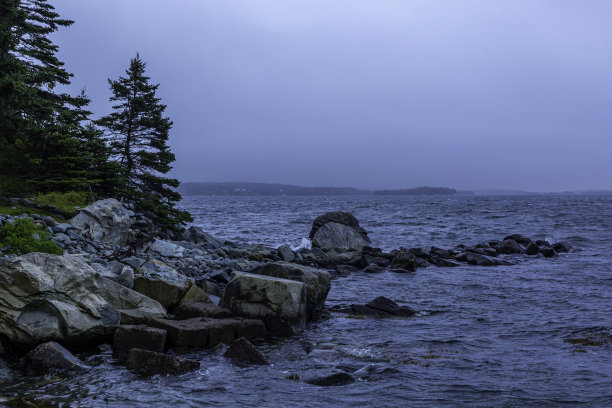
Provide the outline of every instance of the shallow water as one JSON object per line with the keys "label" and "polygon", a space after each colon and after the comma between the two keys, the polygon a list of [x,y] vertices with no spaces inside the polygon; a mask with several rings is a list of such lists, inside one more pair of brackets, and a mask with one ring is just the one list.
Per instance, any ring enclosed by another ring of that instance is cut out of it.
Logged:
{"label": "shallow water", "polygon": [[[564,340],[592,335],[611,336],[612,324],[612,197],[578,196],[556,197],[190,197],[182,202],[202,227],[214,235],[238,242],[253,242],[277,246],[286,242],[296,246],[308,235],[312,219],[328,210],[352,211],[370,234],[373,244],[388,250],[397,247],[431,246],[448,247],[497,239],[516,231],[536,239],[562,240],[574,246],[572,252],[552,259],[518,257],[514,266],[439,268],[432,266],[412,274],[383,273],[374,275],[358,273],[334,280],[326,305],[331,306],[365,303],[381,294],[421,311],[411,319],[358,319],[334,313],[327,319],[309,325],[302,335],[271,344],[257,344],[273,363],[268,367],[236,366],[222,358],[223,347],[188,355],[202,362],[201,370],[179,376],[140,377],[115,364],[109,354],[84,357],[100,364],[85,375],[63,379],[21,379],[0,386],[0,396],[25,395],[30,400],[84,407],[218,406],[271,407],[371,406],[376,407],[414,406],[419,407],[490,406],[501,407],[612,406],[612,344],[578,346]],[[296,373],[301,379],[338,366],[357,370],[358,381],[348,385],[324,388],[285,378]]]}

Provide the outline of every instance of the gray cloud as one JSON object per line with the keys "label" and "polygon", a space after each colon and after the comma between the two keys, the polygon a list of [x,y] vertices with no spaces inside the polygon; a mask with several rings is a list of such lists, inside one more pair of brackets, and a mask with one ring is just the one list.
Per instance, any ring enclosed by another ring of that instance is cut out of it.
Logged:
{"label": "gray cloud", "polygon": [[178,159],[172,174],[184,181],[248,181],[386,188],[439,185],[461,188],[515,188],[544,191],[571,189],[612,188],[612,80],[612,54],[610,50],[612,3],[605,1],[347,1],[238,1],[58,0],[53,2],[64,17],[76,20],[75,25],[54,35],[68,69],[75,73],[73,88],[87,87],[97,114],[109,112],[107,78],[120,76],[137,50],[146,62],[153,81],[161,84],[159,93],[174,124],[170,142]]}

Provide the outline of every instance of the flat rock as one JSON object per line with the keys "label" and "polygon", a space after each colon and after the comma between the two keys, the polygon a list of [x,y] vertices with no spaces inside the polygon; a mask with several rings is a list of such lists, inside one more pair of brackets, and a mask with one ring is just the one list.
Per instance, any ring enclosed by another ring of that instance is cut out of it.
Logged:
{"label": "flat rock", "polygon": [[224,354],[225,357],[240,361],[245,362],[263,365],[269,364],[267,358],[250,342],[245,337],[240,337],[233,342]]}
{"label": "flat rock", "polygon": [[176,356],[152,351],[133,348],[129,352],[125,364],[127,368],[146,372],[149,374],[171,374],[176,375],[196,370],[200,368],[200,362],[183,358]]}
{"label": "flat rock", "polygon": [[144,325],[126,325],[116,328],[113,338],[113,356],[123,363],[127,358],[129,351],[134,348],[158,352],[163,352],[165,348],[167,332],[165,330]]}
{"label": "flat rock", "polygon": [[232,316],[230,310],[207,302],[185,302],[178,305],[173,312],[176,320],[182,320],[199,317],[220,318],[224,318]]}

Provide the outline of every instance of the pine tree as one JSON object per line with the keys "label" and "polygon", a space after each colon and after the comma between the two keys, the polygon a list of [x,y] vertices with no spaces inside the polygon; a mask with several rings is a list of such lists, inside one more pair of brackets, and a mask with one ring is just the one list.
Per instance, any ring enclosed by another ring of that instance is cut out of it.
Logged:
{"label": "pine tree", "polygon": [[164,177],[171,169],[170,164],[176,159],[167,143],[172,123],[169,118],[163,116],[166,107],[156,95],[159,85],[149,84],[150,77],[145,76],[145,64],[138,54],[131,60],[125,76],[115,80],[108,79],[113,96],[109,100],[115,103],[112,113],[100,119],[97,124],[104,128],[112,150],[112,156],[120,165],[125,185],[121,192],[122,201],[138,212],[142,212],[154,221],[158,226],[176,231],[181,229],[183,224],[191,220],[189,213],[175,208],[175,204],[181,199],[180,194],[174,190],[179,184],[178,180]]}
{"label": "pine tree", "polygon": [[54,91],[56,86],[69,84],[71,76],[63,67],[63,63],[55,56],[59,48],[47,37],[59,28],[71,25],[73,21],[61,19],[47,0],[0,0],[0,193],[24,194],[57,190],[61,191],[90,188],[92,181],[86,171],[91,164],[79,138],[83,131],[84,117],[82,108],[88,104],[89,100]]}

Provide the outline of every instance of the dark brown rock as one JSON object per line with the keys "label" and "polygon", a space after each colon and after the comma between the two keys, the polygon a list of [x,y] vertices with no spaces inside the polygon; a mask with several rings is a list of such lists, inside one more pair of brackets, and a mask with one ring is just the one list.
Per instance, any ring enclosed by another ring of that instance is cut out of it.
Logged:
{"label": "dark brown rock", "polygon": [[400,317],[404,317],[411,316],[415,314],[414,310],[408,307],[400,306],[393,301],[383,296],[380,296],[365,305],[365,306],[369,308],[381,311],[386,312],[394,316]]}
{"label": "dark brown rock", "polygon": [[143,370],[150,374],[172,374],[176,375],[195,370],[200,369],[200,362],[183,358],[177,356],[145,350],[137,349],[134,348],[129,351],[125,365],[129,369]]}
{"label": "dark brown rock", "polygon": [[310,384],[321,386],[338,386],[348,384],[354,382],[355,378],[351,374],[340,371],[335,372],[329,372],[321,373],[315,376],[309,378],[304,381]]}
{"label": "dark brown rock", "polygon": [[40,375],[51,372],[64,372],[76,370],[88,369],[89,367],[81,361],[61,345],[55,342],[48,342],[39,345],[31,351],[22,359],[21,363],[26,375]]}
{"label": "dark brown rock", "polygon": [[251,343],[244,337],[240,337],[233,342],[228,349],[224,354],[225,357],[240,361],[263,365],[269,364],[267,358]]}
{"label": "dark brown rock", "polygon": [[536,255],[540,253],[540,249],[537,244],[533,243],[535,242],[530,242],[527,246],[525,250],[526,255]]}
{"label": "dark brown rock", "polygon": [[500,243],[496,248],[498,254],[518,254],[523,252],[522,248],[521,247],[518,242],[513,239],[506,239]]}
{"label": "dark brown rock", "polygon": [[390,266],[390,269],[397,272],[403,272],[407,271],[412,272],[416,271],[417,262],[416,257],[413,253],[405,252],[398,252],[394,258]]}
{"label": "dark brown rock", "polygon": [[127,357],[130,349],[135,348],[158,352],[163,352],[165,348],[167,334],[166,330],[158,328],[151,327],[144,325],[126,325],[118,327],[115,331],[113,338],[113,356],[123,363]]}
{"label": "dark brown rock", "polygon": [[199,317],[221,318],[230,317],[232,313],[227,309],[210,303],[202,302],[185,302],[178,305],[173,311],[176,319],[181,320]]}

